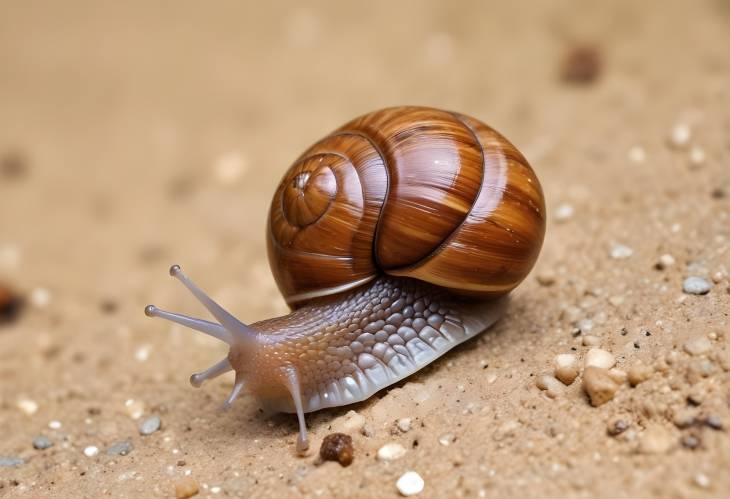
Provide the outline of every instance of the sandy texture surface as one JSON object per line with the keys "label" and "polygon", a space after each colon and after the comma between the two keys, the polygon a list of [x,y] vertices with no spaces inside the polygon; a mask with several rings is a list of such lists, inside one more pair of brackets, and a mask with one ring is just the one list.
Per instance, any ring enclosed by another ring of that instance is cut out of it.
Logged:
{"label": "sandy texture surface", "polygon": [[[197,488],[200,496],[277,497],[396,497],[398,477],[413,469],[426,481],[421,497],[725,497],[730,486],[730,93],[730,3],[720,0],[696,2],[448,2],[317,3],[309,5],[180,2],[152,5],[147,2],[0,2],[0,282],[22,294],[27,304],[16,319],[0,327],[0,497],[168,497]],[[198,334],[143,317],[146,302],[205,317],[201,307],[165,272],[176,262],[246,323],[287,312],[267,267],[264,234],[269,199],[286,167],[307,145],[357,114],[407,102],[468,112],[499,129],[524,152],[542,180],[549,206],[548,232],[540,260],[499,325],[398,385],[356,406],[309,415],[313,453],[302,459],[295,455],[296,422],[293,416],[263,414],[256,401],[246,395],[227,413],[218,410],[233,382],[228,377],[194,390],[187,378],[225,355],[224,345]],[[648,378],[634,388],[599,377],[610,400],[594,408],[582,388],[583,374],[566,388],[550,379],[556,354],[575,354],[580,371],[592,346],[609,351],[625,373],[642,361]],[[595,81],[570,84],[561,78],[561,61],[577,42],[594,44],[600,58]],[[349,467],[316,461],[321,439],[337,429],[353,435],[354,461]],[[701,277],[713,287],[705,296],[682,293],[684,278]],[[378,450],[388,442],[403,446],[400,459],[377,460]],[[156,414],[162,429],[140,436],[139,424]],[[35,450],[33,440],[42,434],[53,446]],[[654,266],[665,253],[675,260],[659,271]]]}

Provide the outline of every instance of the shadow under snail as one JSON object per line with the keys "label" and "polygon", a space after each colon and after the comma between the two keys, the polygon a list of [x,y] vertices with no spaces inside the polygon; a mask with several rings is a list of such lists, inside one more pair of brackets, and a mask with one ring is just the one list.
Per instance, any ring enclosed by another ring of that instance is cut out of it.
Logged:
{"label": "shadow under snail", "polygon": [[173,313],[148,305],[145,314],[164,318],[221,339],[231,347],[228,356],[205,371],[192,375],[189,382],[194,386],[234,369],[236,382],[224,406],[230,406],[244,388],[270,409],[297,414],[300,430],[296,448],[302,453],[309,447],[304,413],[364,400],[380,390],[412,374],[457,345],[490,327],[503,314],[507,294],[525,278],[536,261],[545,232],[545,204],[538,178],[520,152],[498,132],[470,116],[424,107],[396,107],[376,111],[354,119],[310,147],[287,171],[271,202],[267,236],[269,261],[276,283],[292,310],[291,314],[246,325],[236,319],[199,289],[176,265],[169,269],[216,318],[217,323]]}

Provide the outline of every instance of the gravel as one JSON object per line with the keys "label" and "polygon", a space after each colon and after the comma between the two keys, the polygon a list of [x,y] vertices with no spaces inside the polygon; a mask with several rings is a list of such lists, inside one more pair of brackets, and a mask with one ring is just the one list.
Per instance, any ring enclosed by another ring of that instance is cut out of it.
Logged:
{"label": "gravel", "polygon": [[405,433],[411,430],[412,424],[412,419],[410,418],[402,418],[398,419],[396,424],[398,428],[401,432]]}
{"label": "gravel", "polygon": [[24,461],[22,458],[13,456],[0,456],[0,468],[7,467],[18,467],[23,465]]}
{"label": "gravel", "polygon": [[175,483],[175,497],[178,499],[187,499],[198,494],[199,490],[199,486],[196,480],[191,477],[187,476],[179,480]]}
{"label": "gravel", "polygon": [[40,450],[44,450],[49,448],[53,446],[53,444],[49,438],[43,435],[39,435],[33,439],[32,444],[35,449]]}
{"label": "gravel", "polygon": [[590,398],[591,404],[595,407],[602,405],[611,400],[612,400],[619,387],[619,386],[609,374],[607,370],[596,366],[587,366],[584,371],[582,388]]}
{"label": "gravel", "polygon": [[664,270],[674,265],[675,263],[675,259],[672,255],[668,254],[662,254],[655,265],[656,270]]}
{"label": "gravel", "polygon": [[576,355],[572,354],[559,354],[554,359],[554,374],[556,378],[566,385],[571,385],[578,375],[578,361]]}
{"label": "gravel", "polygon": [[144,436],[150,435],[156,432],[160,429],[161,425],[161,419],[157,416],[153,416],[144,420],[139,426],[139,433]]}
{"label": "gravel", "polygon": [[585,367],[589,367],[591,366],[606,369],[612,368],[616,362],[615,357],[608,351],[598,348],[591,348],[586,355],[585,360]]}
{"label": "gravel", "polygon": [[628,371],[627,376],[629,383],[632,387],[636,386],[650,378],[653,372],[652,368],[640,362],[636,362]]}
{"label": "gravel", "polygon": [[404,496],[411,496],[417,494],[424,490],[425,483],[421,476],[416,471],[407,471],[396,481],[396,486],[400,494]]}
{"label": "gravel", "polygon": [[687,294],[698,295],[704,295],[710,292],[712,284],[704,278],[695,276],[687,277],[683,282],[683,292]]}
{"label": "gravel", "polygon": [[398,443],[392,442],[384,445],[377,451],[377,459],[385,461],[396,460],[402,458],[407,452],[404,446]]}

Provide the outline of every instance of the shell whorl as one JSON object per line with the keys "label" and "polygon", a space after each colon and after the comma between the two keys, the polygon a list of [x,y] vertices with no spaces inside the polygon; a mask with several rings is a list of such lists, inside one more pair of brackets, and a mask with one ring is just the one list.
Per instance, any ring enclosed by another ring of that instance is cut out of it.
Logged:
{"label": "shell whorl", "polygon": [[509,292],[530,272],[541,246],[545,228],[545,206],[538,179],[524,157],[501,135],[476,119],[450,112],[421,107],[395,107],[373,112],[351,121],[310,147],[287,171],[273,199],[269,219],[268,250],[272,272],[288,304],[295,308],[310,299],[346,291],[373,279],[381,273],[416,278],[466,295],[497,296]]}

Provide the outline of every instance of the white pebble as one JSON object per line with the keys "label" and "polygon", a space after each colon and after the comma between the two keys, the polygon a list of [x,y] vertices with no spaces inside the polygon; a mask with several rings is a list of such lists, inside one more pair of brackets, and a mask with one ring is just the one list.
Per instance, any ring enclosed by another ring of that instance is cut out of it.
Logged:
{"label": "white pebble", "polygon": [[40,287],[32,290],[30,300],[33,305],[38,308],[44,308],[49,304],[51,299],[51,295],[49,291],[44,288]]}
{"label": "white pebble", "polygon": [[39,407],[37,403],[33,400],[26,398],[20,398],[16,403],[17,407],[25,414],[30,416],[36,413]]}
{"label": "white pebble", "polygon": [[220,486],[213,486],[210,488],[210,492],[214,494],[220,493],[222,489],[221,488]]}
{"label": "white pebble", "polygon": [[656,267],[661,270],[665,269],[674,265],[675,263],[675,259],[672,255],[668,254],[662,254],[659,258]]}
{"label": "white pebble", "polygon": [[566,385],[570,385],[574,381],[578,374],[577,357],[572,354],[560,354],[555,357],[554,362],[555,365],[554,374],[556,378]]}
{"label": "white pebble", "polygon": [[99,451],[98,447],[94,446],[88,446],[83,450],[84,454],[88,457],[92,457],[96,456],[99,452]]}
{"label": "white pebble", "polygon": [[52,429],[59,429],[62,427],[62,423],[60,421],[56,420],[53,420],[49,422],[48,426]]}
{"label": "white pebble", "polygon": [[144,362],[148,360],[151,349],[151,345],[146,344],[141,346],[135,351],[134,356],[136,361],[140,362]]}
{"label": "white pebble", "polygon": [[709,293],[713,285],[705,279],[700,277],[692,276],[687,278],[683,282],[683,292],[687,294],[699,295],[703,295]]}
{"label": "white pebble", "polygon": [[616,361],[614,356],[609,352],[605,350],[597,348],[591,348],[586,355],[585,360],[585,367],[593,366],[604,369],[610,369],[615,365]]}
{"label": "white pebble", "polygon": [[637,145],[631,147],[628,151],[627,157],[631,162],[638,163],[643,163],[646,159],[646,153],[643,147]]}
{"label": "white pebble", "polygon": [[690,167],[698,168],[703,165],[706,159],[706,155],[704,151],[701,147],[697,146],[693,146],[690,151],[689,156]]}
{"label": "white pebble", "polygon": [[129,416],[133,419],[139,419],[144,413],[144,403],[140,401],[137,401],[133,399],[127,399],[125,402],[125,410]]}
{"label": "white pebble", "polygon": [[686,147],[689,143],[691,139],[691,130],[689,126],[685,123],[677,123],[672,129],[669,136],[670,144],[671,145],[676,148],[682,148]]}
{"label": "white pebble", "polygon": [[406,453],[406,449],[402,445],[398,443],[393,442],[383,445],[377,452],[377,459],[385,461],[396,460],[402,458]]}
{"label": "white pebble", "polygon": [[564,385],[557,379],[551,375],[546,374],[539,376],[536,380],[536,386],[541,390],[545,391],[547,395],[551,398],[556,398],[564,393]]}
{"label": "white pebble", "polygon": [[456,437],[452,434],[448,433],[441,436],[440,436],[438,440],[440,444],[444,446],[448,446],[455,441]]}
{"label": "white pebble", "polygon": [[567,203],[562,203],[557,206],[555,213],[555,217],[556,221],[560,222],[564,222],[570,219],[574,215],[574,210],[573,206]]}
{"label": "white pebble", "polygon": [[613,259],[625,259],[631,257],[633,254],[633,249],[625,245],[621,244],[615,244],[612,248],[610,254]]}
{"label": "white pebble", "polygon": [[702,488],[709,488],[711,482],[710,481],[709,477],[703,473],[699,473],[695,475],[694,479],[694,483],[698,486]]}
{"label": "white pebble", "polygon": [[401,476],[396,483],[396,486],[399,492],[404,496],[411,496],[420,493],[424,488],[425,482],[417,472],[413,471],[408,471]]}
{"label": "white pebble", "polygon": [[401,418],[397,420],[397,426],[400,431],[405,433],[406,432],[410,431],[410,430],[412,426],[412,419],[410,418]]}
{"label": "white pebble", "polygon": [[355,432],[361,432],[365,426],[366,422],[366,418],[360,414],[352,410],[350,410],[345,414],[344,419],[340,424],[342,431],[346,433]]}

